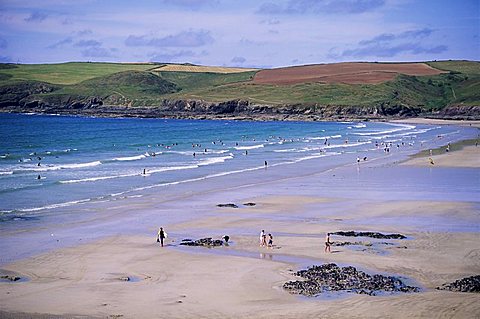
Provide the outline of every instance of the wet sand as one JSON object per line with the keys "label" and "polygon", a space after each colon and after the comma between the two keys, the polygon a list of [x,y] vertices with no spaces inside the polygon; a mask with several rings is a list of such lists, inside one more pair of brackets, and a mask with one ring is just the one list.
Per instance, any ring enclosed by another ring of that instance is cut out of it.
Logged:
{"label": "wet sand", "polygon": [[[117,220],[126,223],[134,222],[132,211],[143,221],[144,230],[133,234],[124,233],[48,252],[1,266],[0,273],[15,274],[25,279],[18,282],[0,282],[0,318],[46,318],[50,316],[101,318],[348,318],[472,318],[480,316],[480,298],[479,294],[439,291],[435,287],[465,277],[480,274],[480,204],[476,196],[478,189],[478,148],[467,148],[438,156],[438,169],[434,170],[423,163],[425,158],[407,165],[364,163],[360,167],[355,164],[315,175],[206,193],[185,194],[182,199],[174,203],[149,201],[129,202],[112,207],[109,215],[96,221],[101,225]],[[305,266],[328,262],[354,266],[370,273],[393,274],[421,287],[421,292],[380,296],[348,294],[339,297],[331,295],[308,298],[289,294],[282,289],[283,282],[297,279],[291,273]],[[332,236],[333,242],[362,241],[366,245],[332,247],[332,254],[324,253],[324,233],[342,230],[373,231],[404,234],[408,239],[386,240]],[[162,209],[171,214],[180,214],[186,210],[198,213],[195,218],[164,225],[169,235],[166,246],[162,248],[154,241],[159,220],[154,217]],[[201,247],[182,247],[178,245],[183,238],[220,237],[225,234],[231,235],[230,246],[209,249]],[[274,235],[274,248],[260,247],[258,238],[261,228]],[[236,203],[239,208],[217,207],[217,203]],[[79,224],[56,227],[70,229],[87,227]],[[242,205],[252,201],[256,206]],[[455,177],[447,180],[443,176]]]}

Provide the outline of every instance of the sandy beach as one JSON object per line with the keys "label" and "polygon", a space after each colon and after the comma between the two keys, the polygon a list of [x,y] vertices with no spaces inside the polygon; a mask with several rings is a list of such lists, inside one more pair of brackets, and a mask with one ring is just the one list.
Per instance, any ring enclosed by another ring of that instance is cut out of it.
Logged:
{"label": "sandy beach", "polygon": [[[0,281],[0,318],[317,318],[474,318],[480,316],[480,295],[475,293],[450,292],[434,288],[462,278],[480,274],[480,203],[475,197],[480,165],[480,147],[468,146],[458,150],[433,156],[434,165],[429,164],[428,157],[416,157],[402,163],[377,164],[373,161],[341,167],[319,174],[209,192],[192,191],[176,201],[160,200],[161,196],[127,201],[111,209],[110,214],[95,223],[108,223],[113,220],[129,223],[132,210],[148,225],[142,233],[122,233],[102,239],[82,242],[50,251],[3,265],[0,274],[22,277],[18,282]],[[400,293],[371,296],[352,293],[311,297],[303,297],[286,292],[282,287],[285,282],[298,279],[292,272],[329,262],[357,267],[370,274],[388,274],[397,276],[420,288],[418,293]],[[332,246],[332,253],[324,253],[324,234],[342,230],[368,231],[404,234],[408,239],[379,240],[368,238],[354,238],[332,235],[333,242],[360,241],[356,246]],[[226,234],[231,236],[229,247],[186,247],[178,245],[185,238],[221,237]],[[198,211],[198,218],[165,225],[150,224],[158,210],[180,215],[185,210]],[[274,248],[260,247],[258,236],[262,228],[274,236]],[[164,226],[168,234],[165,247],[161,248],[155,239],[158,226]],[[54,225],[55,231],[62,229],[88,228],[88,224]],[[218,203],[235,203],[239,208],[217,207]],[[42,229],[45,234],[52,232],[52,240],[64,240],[53,238],[53,229]],[[455,191],[460,189],[463,195],[457,196]],[[460,176],[451,180],[444,176]]]}

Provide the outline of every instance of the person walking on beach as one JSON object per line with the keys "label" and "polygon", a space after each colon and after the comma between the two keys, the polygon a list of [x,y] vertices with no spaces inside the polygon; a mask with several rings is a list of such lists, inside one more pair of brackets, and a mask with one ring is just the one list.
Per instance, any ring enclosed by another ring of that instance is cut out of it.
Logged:
{"label": "person walking on beach", "polygon": [[331,246],[332,242],[330,240],[330,233],[327,233],[325,239],[325,253],[327,253],[327,252],[331,253]]}
{"label": "person walking on beach", "polygon": [[269,248],[273,248],[273,238],[272,234],[269,233],[268,236],[269,237],[268,242],[268,246]]}
{"label": "person walking on beach", "polygon": [[260,234],[260,245],[262,246],[266,246],[267,244],[266,239],[266,235],[264,230],[262,230]]}
{"label": "person walking on beach", "polygon": [[157,242],[160,242],[161,243],[161,247],[165,246],[164,245],[164,240],[166,237],[166,233],[161,226],[158,231],[157,238]]}

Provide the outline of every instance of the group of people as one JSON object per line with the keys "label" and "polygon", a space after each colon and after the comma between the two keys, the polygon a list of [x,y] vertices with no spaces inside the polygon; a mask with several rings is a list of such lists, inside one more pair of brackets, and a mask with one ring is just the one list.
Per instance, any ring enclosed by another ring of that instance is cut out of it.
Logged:
{"label": "group of people", "polygon": [[[273,237],[271,233],[267,235],[263,229],[260,234],[260,246],[263,247],[273,248]],[[163,247],[165,238],[167,238],[167,234],[164,230],[163,227],[160,227],[157,234],[157,240],[161,245],[161,247]],[[330,253],[331,251],[331,245],[334,243],[330,241],[330,233],[327,233],[325,239],[325,253]],[[222,237],[222,238],[227,244],[230,238],[227,234],[226,235]],[[268,240],[267,238],[268,235]]]}
{"label": "group of people", "polygon": [[267,240],[267,236],[264,230],[262,230],[260,234],[260,246],[264,247],[273,248],[273,237],[271,233],[268,234],[268,243]]}

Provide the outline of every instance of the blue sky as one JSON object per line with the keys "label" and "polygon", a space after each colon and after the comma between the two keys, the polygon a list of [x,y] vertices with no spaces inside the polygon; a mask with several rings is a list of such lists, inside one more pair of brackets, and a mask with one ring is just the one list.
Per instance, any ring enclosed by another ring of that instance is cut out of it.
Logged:
{"label": "blue sky", "polygon": [[404,0],[139,0],[135,1],[63,0],[0,0],[0,62],[49,63],[70,61],[155,62],[187,62],[206,65],[256,67],[275,67],[291,65],[348,61],[415,61],[457,59],[480,60],[480,12],[478,0],[426,0],[422,1]]}

